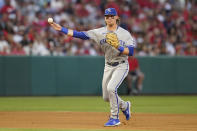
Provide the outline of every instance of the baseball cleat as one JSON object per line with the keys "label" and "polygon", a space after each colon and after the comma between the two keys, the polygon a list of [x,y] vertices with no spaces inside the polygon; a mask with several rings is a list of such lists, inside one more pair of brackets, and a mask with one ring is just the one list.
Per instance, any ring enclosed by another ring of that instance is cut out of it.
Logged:
{"label": "baseball cleat", "polygon": [[127,107],[125,111],[122,111],[126,118],[126,120],[129,120],[131,116],[131,110],[130,112],[131,105],[130,101],[127,101]]}
{"label": "baseball cleat", "polygon": [[107,123],[106,122],[104,126],[106,127],[117,126],[121,124],[119,120],[120,119],[116,119],[110,118]]}

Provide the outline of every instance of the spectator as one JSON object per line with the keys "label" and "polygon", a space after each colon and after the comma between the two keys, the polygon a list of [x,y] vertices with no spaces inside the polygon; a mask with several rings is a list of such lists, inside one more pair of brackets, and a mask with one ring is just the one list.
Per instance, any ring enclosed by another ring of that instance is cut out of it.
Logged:
{"label": "spectator", "polygon": [[0,55],[5,55],[9,54],[10,50],[8,49],[10,48],[8,42],[6,41],[4,35],[3,37],[3,33],[1,34],[0,35]]}
{"label": "spectator", "polygon": [[[105,24],[102,18],[103,11],[105,8],[112,7],[116,8],[121,19],[120,26],[129,30],[136,39],[138,44],[136,55],[143,56],[156,56],[160,55],[175,56],[177,55],[182,56],[197,56],[195,52],[197,47],[197,16],[195,12],[197,12],[197,1],[195,0],[180,1],[170,0],[125,0],[127,1],[119,0],[43,0],[39,1],[33,0],[0,0],[0,33],[4,33],[4,39],[8,45],[7,47],[1,48],[1,53],[4,49],[4,55],[9,55],[13,50],[18,48],[16,43],[21,44],[24,51],[25,51],[25,55],[84,55],[103,55],[97,47],[92,45],[90,41],[85,41],[79,42],[73,39],[70,39],[62,35],[60,37],[56,37],[56,35],[61,35],[49,28],[47,21],[46,21],[48,17],[53,17],[56,22],[66,26],[69,22],[69,27],[79,30],[87,30],[100,27]],[[40,34],[40,38],[35,35]],[[43,44],[35,44],[39,42]],[[189,42],[193,45],[188,45]]]}
{"label": "spectator", "polygon": [[42,40],[42,38],[38,35],[37,34],[36,39],[33,44],[32,50],[32,54],[34,55],[45,56],[50,55],[50,53],[46,46],[46,44],[44,40]]}
{"label": "spectator", "polygon": [[15,45],[11,51],[11,55],[25,55],[25,51],[23,49],[21,44],[17,43],[16,46]]}
{"label": "spectator", "polygon": [[[129,57],[128,60],[130,69],[129,67],[129,73],[127,77],[128,88],[127,89],[127,95],[140,93],[142,91],[143,85],[142,86],[144,78],[144,73],[140,70],[139,63],[137,58],[132,56],[133,57]],[[136,88],[132,88],[132,82],[135,81],[134,83],[135,87]]]}

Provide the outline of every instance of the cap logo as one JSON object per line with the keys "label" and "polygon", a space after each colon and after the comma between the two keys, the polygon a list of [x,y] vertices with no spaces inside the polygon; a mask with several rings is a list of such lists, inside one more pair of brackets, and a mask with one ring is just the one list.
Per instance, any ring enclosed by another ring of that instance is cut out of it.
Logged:
{"label": "cap logo", "polygon": [[115,15],[113,16],[117,15],[117,13],[115,9],[116,8],[108,8],[105,10],[105,14],[103,15]]}
{"label": "cap logo", "polygon": [[109,7],[108,11],[111,12],[111,9]]}

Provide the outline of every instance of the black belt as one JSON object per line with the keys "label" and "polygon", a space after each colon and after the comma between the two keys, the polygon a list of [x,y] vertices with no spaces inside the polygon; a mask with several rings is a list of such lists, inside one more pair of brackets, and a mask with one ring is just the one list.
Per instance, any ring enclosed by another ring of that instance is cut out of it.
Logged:
{"label": "black belt", "polygon": [[107,62],[108,65],[112,66],[116,66],[122,63],[125,63],[125,61],[120,61],[122,62],[111,62],[113,63]]}

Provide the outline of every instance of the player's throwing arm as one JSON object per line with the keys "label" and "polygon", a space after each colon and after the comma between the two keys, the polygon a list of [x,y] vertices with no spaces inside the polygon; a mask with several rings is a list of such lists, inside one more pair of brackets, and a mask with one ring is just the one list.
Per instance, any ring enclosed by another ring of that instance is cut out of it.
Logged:
{"label": "player's throwing arm", "polygon": [[[107,33],[106,38],[107,43],[109,44],[115,48],[120,51],[120,53],[131,56],[133,55],[134,49],[133,47],[126,47],[126,48],[122,46],[121,47],[118,39],[115,33]],[[70,29],[63,27],[58,24],[54,22],[52,18],[48,18],[48,22],[51,26],[54,29],[58,31],[60,31],[69,36],[70,36],[83,39],[86,40],[90,38],[83,32],[79,32],[75,30]]]}

